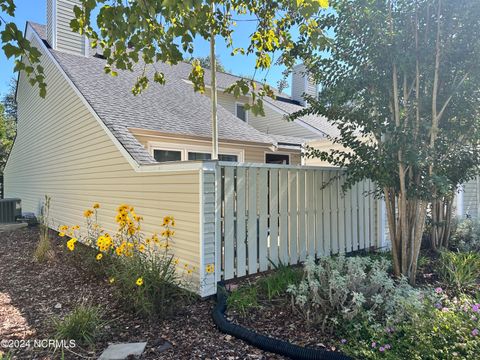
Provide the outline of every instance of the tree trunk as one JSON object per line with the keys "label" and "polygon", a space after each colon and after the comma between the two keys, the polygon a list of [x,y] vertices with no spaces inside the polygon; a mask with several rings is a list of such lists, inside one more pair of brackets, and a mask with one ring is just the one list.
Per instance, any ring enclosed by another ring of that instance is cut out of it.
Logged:
{"label": "tree trunk", "polygon": [[[393,268],[396,277],[405,276],[411,284],[415,284],[417,264],[426,216],[427,202],[417,199],[410,199],[405,195],[399,194],[395,194],[394,189],[385,188],[384,191],[389,229],[392,246]],[[406,226],[407,231],[403,231]]]}

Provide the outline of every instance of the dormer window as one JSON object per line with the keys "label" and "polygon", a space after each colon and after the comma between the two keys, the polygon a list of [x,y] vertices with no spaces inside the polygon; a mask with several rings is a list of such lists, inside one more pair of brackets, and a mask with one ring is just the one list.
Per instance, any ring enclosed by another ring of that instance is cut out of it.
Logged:
{"label": "dormer window", "polygon": [[242,103],[236,103],[235,113],[237,117],[246,122],[248,121],[247,110],[245,109],[245,105]]}

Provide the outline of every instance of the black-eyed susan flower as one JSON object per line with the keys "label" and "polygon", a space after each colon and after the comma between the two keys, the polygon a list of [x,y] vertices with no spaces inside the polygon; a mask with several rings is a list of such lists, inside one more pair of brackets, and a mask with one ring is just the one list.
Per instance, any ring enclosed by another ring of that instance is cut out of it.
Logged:
{"label": "black-eyed susan flower", "polygon": [[77,238],[71,238],[67,243],[67,248],[71,251],[73,251],[75,248],[75,243],[78,241]]}
{"label": "black-eyed susan flower", "polygon": [[87,210],[85,210],[83,214],[85,218],[88,218],[92,216],[93,215],[93,211],[89,209]]}
{"label": "black-eyed susan flower", "polygon": [[214,264],[208,264],[206,267],[206,271],[209,275],[210,274],[214,272]]}
{"label": "black-eyed susan flower", "polygon": [[94,203],[93,205],[93,209],[97,209],[100,208],[100,204],[98,203]]}
{"label": "black-eyed susan flower", "polygon": [[65,237],[66,233],[65,235],[65,232],[60,232],[59,235],[61,237]]}
{"label": "black-eyed susan flower", "polygon": [[136,285],[138,286],[142,286],[144,282],[143,283],[143,278],[139,277],[136,281]]}
{"label": "black-eyed susan flower", "polygon": [[99,261],[103,258],[103,254],[102,253],[98,253],[96,256],[96,260]]}

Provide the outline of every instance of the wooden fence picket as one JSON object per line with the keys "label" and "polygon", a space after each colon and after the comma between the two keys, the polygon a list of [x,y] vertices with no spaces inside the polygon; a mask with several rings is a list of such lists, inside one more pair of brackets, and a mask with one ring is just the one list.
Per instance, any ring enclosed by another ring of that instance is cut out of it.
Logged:
{"label": "wooden fence picket", "polygon": [[341,169],[308,168],[291,166],[220,163],[215,176],[216,189],[215,256],[216,280],[230,279],[265,271],[272,268],[272,264],[297,264],[303,261],[309,256],[316,257],[339,253],[346,253],[367,248],[379,243],[378,218],[380,202],[373,198],[374,184],[368,180],[355,185],[344,194],[342,188],[343,180]]}

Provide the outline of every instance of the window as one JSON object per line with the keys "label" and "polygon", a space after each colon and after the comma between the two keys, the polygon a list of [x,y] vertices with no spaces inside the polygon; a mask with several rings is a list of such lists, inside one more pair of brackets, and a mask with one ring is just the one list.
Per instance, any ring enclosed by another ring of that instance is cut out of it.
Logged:
{"label": "window", "polygon": [[238,157],[237,155],[223,154],[219,154],[219,160],[222,161],[234,162],[238,162]]}
{"label": "window", "polygon": [[281,154],[271,154],[267,153],[265,157],[265,161],[266,163],[275,164],[281,164],[288,165],[289,163],[290,158],[289,155]]}
{"label": "window", "polygon": [[[211,155],[210,153],[190,152],[188,154],[188,160],[209,160],[211,159]],[[237,155],[225,154],[219,154],[219,160],[222,161],[238,162],[238,157]]]}
{"label": "window", "polygon": [[211,159],[211,155],[212,154],[208,153],[192,152],[188,152],[188,160],[209,160]]}
{"label": "window", "polygon": [[181,151],[169,150],[164,150],[154,149],[154,152],[153,152],[155,160],[159,162],[180,161],[182,160]]}
{"label": "window", "polygon": [[[211,152],[211,147],[207,145],[173,143],[149,142],[147,146],[150,154],[154,157],[157,162],[188,161],[203,161],[212,159]],[[226,148],[220,148],[219,161],[232,162],[244,162],[244,149]]]}
{"label": "window", "polygon": [[247,122],[247,112],[245,109],[245,108],[244,104],[236,103],[236,116],[245,122]]}

